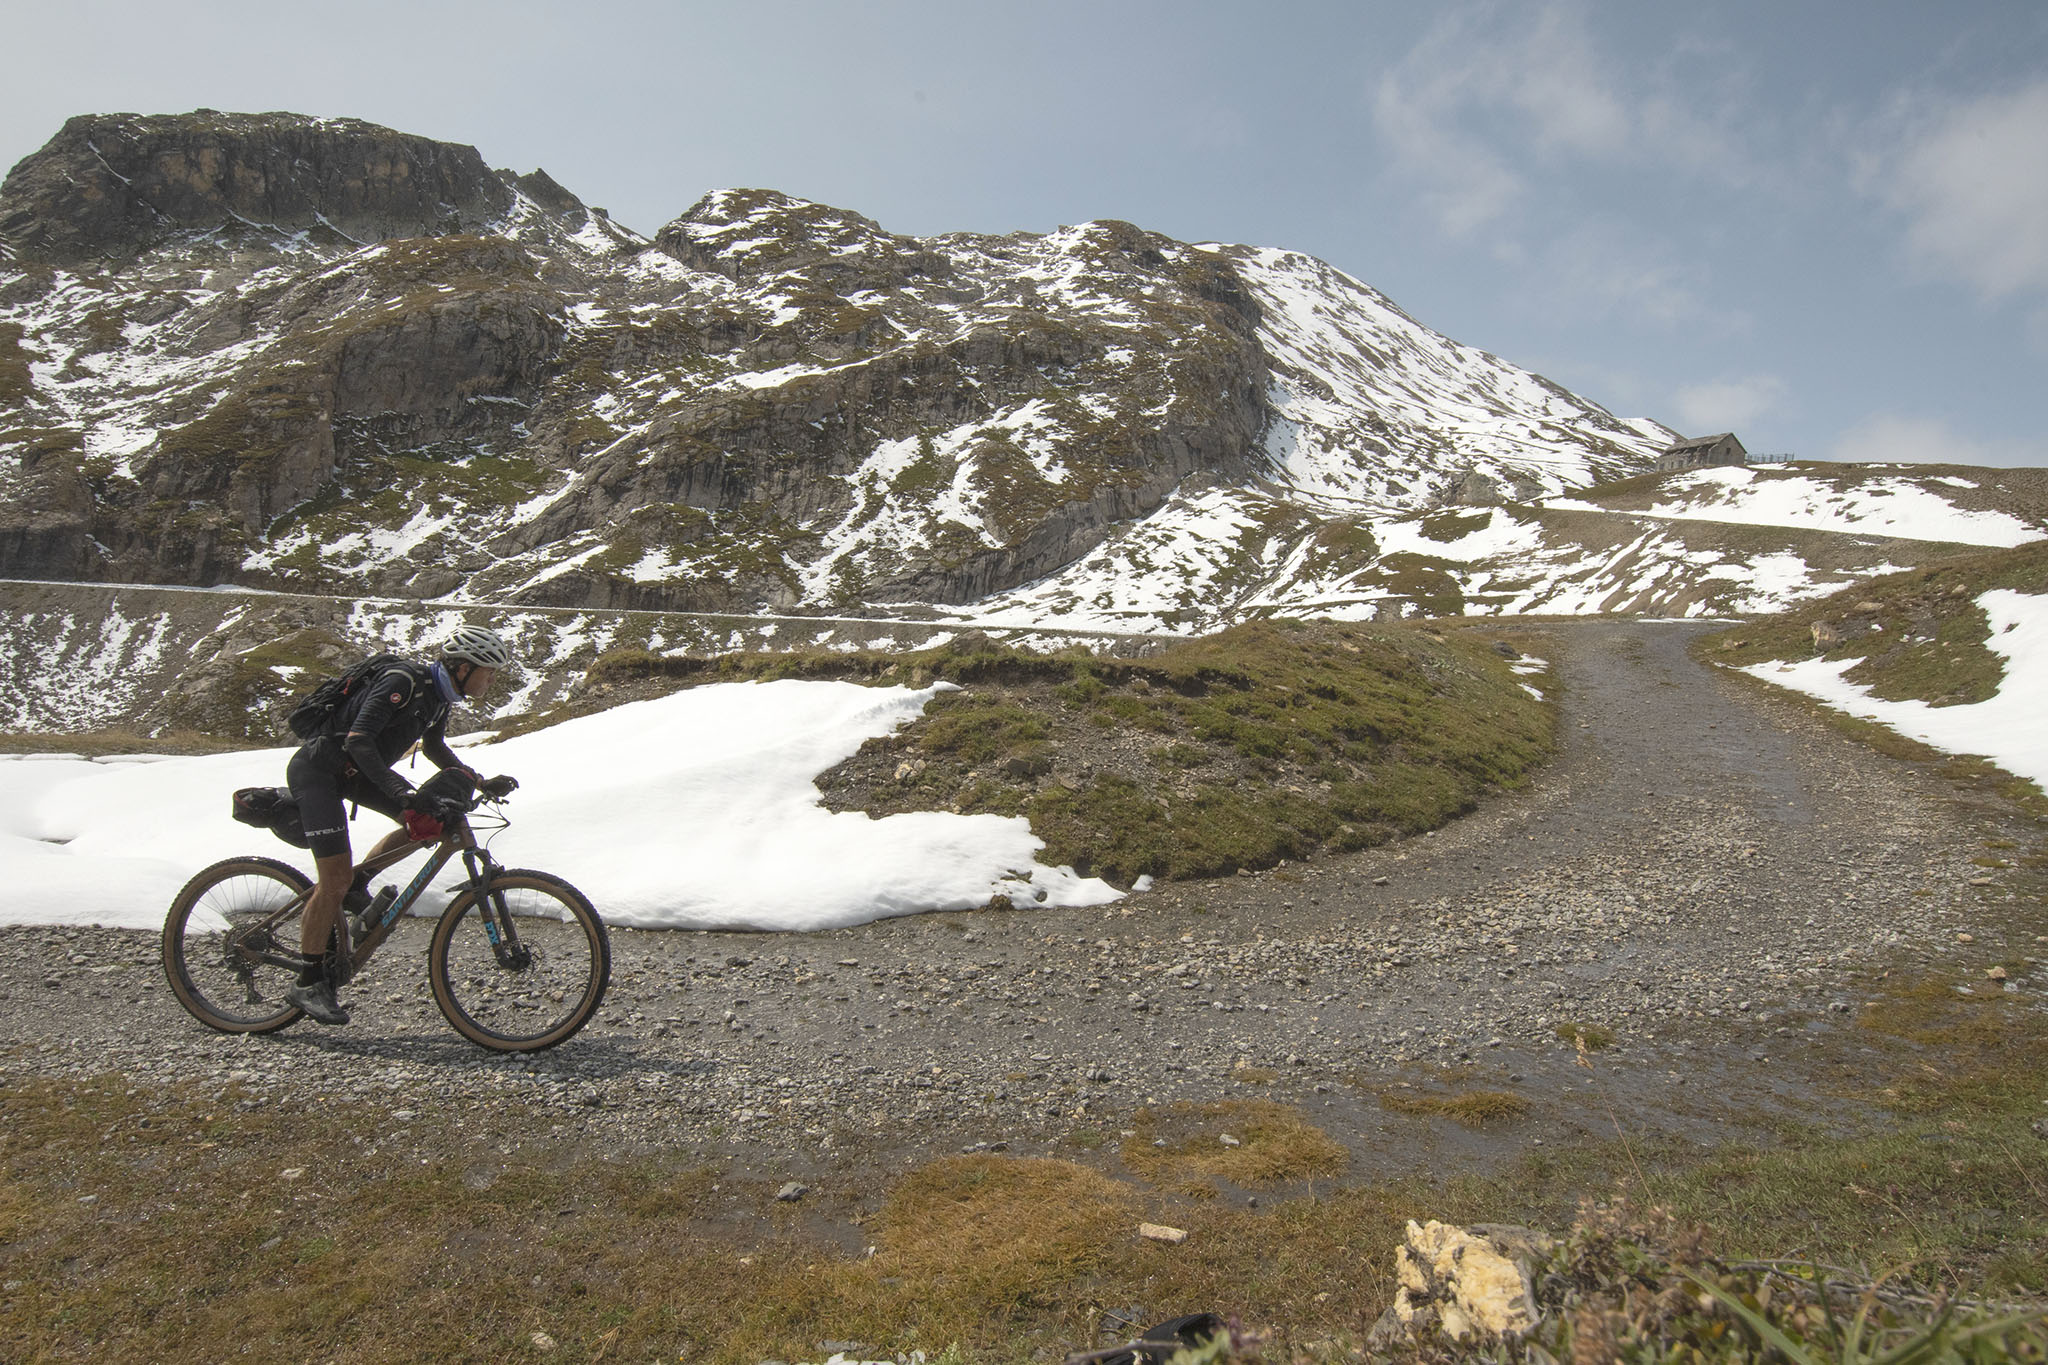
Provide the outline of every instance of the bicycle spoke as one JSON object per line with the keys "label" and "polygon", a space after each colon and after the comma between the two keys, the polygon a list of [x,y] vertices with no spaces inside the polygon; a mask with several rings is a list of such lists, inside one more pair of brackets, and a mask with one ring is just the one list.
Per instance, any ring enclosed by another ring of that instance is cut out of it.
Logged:
{"label": "bicycle spoke", "polygon": [[201,872],[178,895],[167,918],[164,934],[164,966],[174,992],[189,1011],[212,1027],[235,1032],[259,1032],[285,1026],[297,1018],[297,1010],[284,1002],[284,992],[297,974],[299,921],[308,879],[296,869],[270,859],[252,857],[225,861]]}
{"label": "bicycle spoke", "polygon": [[[485,901],[469,898],[438,927],[430,962],[437,998],[452,1024],[475,1042],[502,1050],[530,1050],[553,1045],[577,1031],[594,1011],[609,976],[609,950],[601,922],[575,889],[546,875],[514,872],[495,881]],[[493,944],[490,928],[502,924],[498,943]],[[499,904],[510,918],[505,921],[494,911]]]}

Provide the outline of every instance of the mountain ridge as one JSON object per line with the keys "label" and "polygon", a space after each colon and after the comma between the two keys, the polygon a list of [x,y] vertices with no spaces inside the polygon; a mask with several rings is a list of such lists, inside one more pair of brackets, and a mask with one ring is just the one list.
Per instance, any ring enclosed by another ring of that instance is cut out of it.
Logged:
{"label": "mountain ridge", "polygon": [[[0,574],[690,610],[850,611],[968,603],[1065,571],[1117,533],[1204,489],[1231,489],[1267,511],[1286,503],[1297,540],[1362,516],[1426,509],[1455,496],[1558,493],[1642,466],[1668,431],[1624,421],[1546,381],[1429,331],[1364,284],[1295,253],[1174,241],[1113,220],[1043,234],[898,236],[859,214],[765,190],[714,191],[647,239],[615,225],[544,174],[491,171],[472,150],[344,120],[204,113],[76,118],[0,185],[0,229],[15,248],[0,276],[0,510]],[[95,211],[59,232],[73,199],[51,189],[61,166],[81,168]]]}

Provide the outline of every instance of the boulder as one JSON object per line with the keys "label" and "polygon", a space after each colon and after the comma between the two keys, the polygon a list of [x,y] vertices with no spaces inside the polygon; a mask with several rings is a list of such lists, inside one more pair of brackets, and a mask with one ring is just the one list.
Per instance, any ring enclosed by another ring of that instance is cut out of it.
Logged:
{"label": "boulder", "polygon": [[1419,1224],[1411,1220],[1396,1255],[1397,1291],[1393,1305],[1374,1332],[1382,1340],[1403,1335],[1415,1341],[1437,1332],[1457,1343],[1489,1344],[1524,1336],[1540,1322],[1534,1296],[1533,1267],[1549,1254],[1553,1242],[1546,1234],[1526,1228],[1486,1224],[1463,1228],[1434,1221]]}

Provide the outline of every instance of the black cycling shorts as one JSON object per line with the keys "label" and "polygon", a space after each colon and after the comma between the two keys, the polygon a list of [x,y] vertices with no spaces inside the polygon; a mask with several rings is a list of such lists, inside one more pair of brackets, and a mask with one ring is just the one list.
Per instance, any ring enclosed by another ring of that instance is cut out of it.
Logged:
{"label": "black cycling shorts", "polygon": [[287,783],[299,806],[309,849],[316,859],[351,853],[344,804],[345,800],[376,811],[396,821],[401,819],[401,803],[357,775],[347,778],[309,753],[311,746],[301,748],[287,764]]}

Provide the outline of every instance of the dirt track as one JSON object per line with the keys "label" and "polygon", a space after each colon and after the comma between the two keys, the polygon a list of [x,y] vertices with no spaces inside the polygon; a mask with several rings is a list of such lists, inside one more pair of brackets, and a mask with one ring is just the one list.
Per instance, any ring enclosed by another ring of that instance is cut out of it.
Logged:
{"label": "dirt track", "polygon": [[[614,982],[601,1021],[560,1050],[532,1060],[491,1058],[456,1037],[433,1009],[413,944],[390,944],[352,997],[357,1023],[248,1040],[210,1034],[178,1010],[160,981],[153,937],[92,930],[0,930],[0,1075],[124,1073],[137,1080],[196,1080],[247,1106],[353,1096],[396,1114],[384,1140],[401,1144],[409,1115],[457,1108],[480,1143],[559,1142],[614,1151],[654,1143],[730,1162],[762,1181],[803,1178],[850,1207],[873,1195],[880,1169],[979,1144],[1110,1157],[1137,1106],[1268,1098],[1295,1106],[1352,1150],[1351,1178],[1451,1167],[1614,1125],[1712,1139],[1783,1114],[1825,1118],[1827,1078],[1868,1050],[1849,1021],[1875,971],[1920,959],[1974,966],[2043,955],[2048,913],[1977,864],[1988,838],[2039,835],[1926,771],[1845,741],[1800,705],[1692,662],[1689,625],[1575,623],[1518,628],[1511,638],[1555,662],[1562,685],[1562,756],[1535,786],[1423,840],[1220,882],[1177,886],[1093,910],[949,913],[808,936],[616,931]],[[1516,1093],[1532,1107],[1525,1121],[1483,1132],[1390,1111],[1382,1094],[1450,1086]],[[1560,1022],[1600,1026],[1616,1039],[1589,1070],[1557,1033]],[[2012,983],[2034,997],[2048,976]]]}

